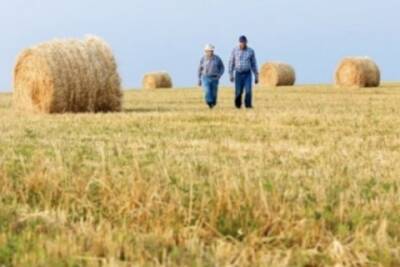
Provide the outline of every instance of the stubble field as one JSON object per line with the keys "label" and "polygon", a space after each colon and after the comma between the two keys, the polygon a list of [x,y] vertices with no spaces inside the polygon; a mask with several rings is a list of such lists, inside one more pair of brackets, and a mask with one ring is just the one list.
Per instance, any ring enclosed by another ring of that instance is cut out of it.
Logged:
{"label": "stubble field", "polygon": [[255,110],[237,110],[233,109],[233,90],[221,89],[219,106],[211,111],[203,103],[202,93],[199,89],[187,90],[134,91],[126,92],[123,112],[114,114],[27,115],[15,113],[11,108],[11,95],[0,95],[0,266],[303,266],[400,266],[400,85],[389,84],[377,89],[340,90],[325,86],[310,86],[275,89],[259,88],[255,90]]}

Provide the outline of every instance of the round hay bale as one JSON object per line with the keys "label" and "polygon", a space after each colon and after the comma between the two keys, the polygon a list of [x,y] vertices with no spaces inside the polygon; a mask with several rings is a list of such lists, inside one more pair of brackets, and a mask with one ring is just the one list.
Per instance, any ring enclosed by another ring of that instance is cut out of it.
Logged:
{"label": "round hay bale", "polygon": [[167,72],[151,72],[153,73],[148,73],[144,75],[142,84],[144,89],[149,89],[168,88],[172,88],[173,85],[171,77]]}
{"label": "round hay bale", "polygon": [[296,80],[296,76],[294,68],[288,64],[279,62],[270,62],[265,64],[261,67],[260,74],[260,84],[263,86],[293,86]]}
{"label": "round hay bale", "polygon": [[366,87],[378,87],[380,84],[380,72],[379,68],[375,62],[371,59],[367,57],[347,57],[342,60],[337,68],[335,75],[335,84],[340,87],[353,87],[357,88]]}
{"label": "round hay bale", "polygon": [[13,100],[15,108],[26,111],[37,111],[47,113],[82,112],[105,112],[120,111],[122,107],[122,100],[121,81],[117,69],[117,65],[110,47],[101,39],[97,37],[88,36],[83,40],[56,40],[41,44],[23,51],[17,59],[14,71],[14,89]]}

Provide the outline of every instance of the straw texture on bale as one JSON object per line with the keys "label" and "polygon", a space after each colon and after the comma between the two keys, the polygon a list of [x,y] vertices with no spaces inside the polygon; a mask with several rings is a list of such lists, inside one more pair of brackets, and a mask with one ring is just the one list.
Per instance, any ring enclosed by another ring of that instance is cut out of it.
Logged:
{"label": "straw texture on bale", "polygon": [[342,60],[339,65],[336,71],[335,76],[335,84],[340,87],[353,87],[357,88],[366,87],[378,87],[380,84],[380,72],[379,68],[375,62],[371,59],[367,57],[349,57]]}
{"label": "straw texture on bale", "polygon": [[260,74],[260,84],[263,86],[293,86],[296,80],[296,76],[294,68],[288,64],[279,62],[270,62],[265,64],[261,67]]}
{"label": "straw texture on bale", "polygon": [[18,56],[14,71],[14,105],[17,109],[26,111],[50,113],[79,112],[105,112],[120,111],[122,106],[122,94],[120,77],[117,70],[117,64],[110,48],[101,38],[89,36],[82,40],[58,40],[47,42],[25,50]]}
{"label": "straw texture on bale", "polygon": [[144,75],[143,82],[143,88],[146,89],[170,88],[172,88],[173,85],[171,77],[167,72],[154,72],[152,73],[148,73]]}

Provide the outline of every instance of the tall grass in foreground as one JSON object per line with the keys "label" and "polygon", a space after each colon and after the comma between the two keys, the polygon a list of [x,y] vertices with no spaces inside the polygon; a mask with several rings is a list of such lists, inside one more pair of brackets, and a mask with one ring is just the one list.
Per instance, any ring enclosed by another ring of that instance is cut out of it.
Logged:
{"label": "tall grass in foreground", "polygon": [[253,111],[233,110],[232,90],[222,90],[219,107],[211,112],[203,105],[201,90],[173,90],[130,92],[126,94],[124,112],[119,114],[19,115],[10,111],[10,96],[0,96],[0,266],[312,266],[400,266],[400,115],[400,89],[393,85],[386,88],[348,91],[322,87],[270,89],[257,89],[255,107]]}

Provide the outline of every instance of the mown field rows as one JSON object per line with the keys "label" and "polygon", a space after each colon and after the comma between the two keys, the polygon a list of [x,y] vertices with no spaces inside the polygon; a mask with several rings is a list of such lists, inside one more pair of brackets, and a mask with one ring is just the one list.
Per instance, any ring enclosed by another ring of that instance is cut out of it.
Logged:
{"label": "mown field rows", "polygon": [[0,95],[0,265],[9,266],[400,266],[400,116],[400,85],[391,84],[378,89],[339,90],[324,86],[310,86],[276,89],[256,89],[254,110],[238,110],[233,109],[233,93],[231,89],[221,90],[219,107],[209,111],[204,104],[201,90],[128,91],[125,96],[124,112],[113,114],[26,115],[13,112],[11,108],[11,95]]}

